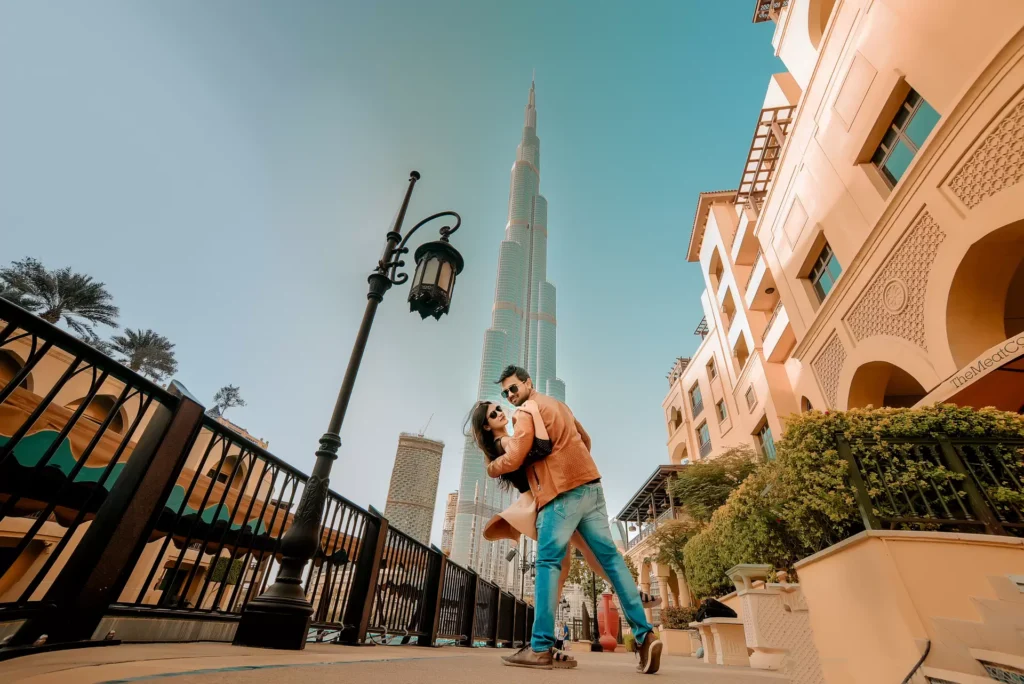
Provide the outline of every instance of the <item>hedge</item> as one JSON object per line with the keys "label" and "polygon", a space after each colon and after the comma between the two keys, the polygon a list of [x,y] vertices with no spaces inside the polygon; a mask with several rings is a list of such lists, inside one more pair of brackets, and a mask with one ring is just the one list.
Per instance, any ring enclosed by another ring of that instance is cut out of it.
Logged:
{"label": "hedge", "polygon": [[[838,453],[835,435],[842,432],[865,464],[886,458],[888,468],[884,471],[888,483],[913,484],[915,480],[948,479],[955,485],[960,476],[934,464],[916,458],[910,448],[892,443],[899,438],[920,438],[942,433],[954,438],[1024,439],[1024,416],[988,408],[978,410],[948,404],[918,409],[858,409],[842,412],[811,411],[789,418],[784,438],[776,444],[777,460],[761,464],[711,517],[711,521],[683,546],[685,574],[696,597],[725,594],[733,588],[723,574],[729,567],[742,563],[766,563],[780,569],[863,530],[854,492],[847,480],[847,463]],[[1019,505],[1024,499],[1024,493],[1012,479],[988,490],[997,502]],[[1011,464],[1018,482],[1024,480],[1024,449],[997,445],[993,447]],[[868,488],[883,484],[877,473],[868,476]]]}

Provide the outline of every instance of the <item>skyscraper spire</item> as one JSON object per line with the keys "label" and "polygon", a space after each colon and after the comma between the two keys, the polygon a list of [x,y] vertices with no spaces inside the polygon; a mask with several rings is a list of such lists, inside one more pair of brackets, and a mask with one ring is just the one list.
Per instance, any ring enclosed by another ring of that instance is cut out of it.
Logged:
{"label": "skyscraper spire", "polygon": [[528,103],[525,110],[524,127],[532,128],[536,128],[536,116],[535,93],[535,81],[531,81],[531,85],[528,97]]}

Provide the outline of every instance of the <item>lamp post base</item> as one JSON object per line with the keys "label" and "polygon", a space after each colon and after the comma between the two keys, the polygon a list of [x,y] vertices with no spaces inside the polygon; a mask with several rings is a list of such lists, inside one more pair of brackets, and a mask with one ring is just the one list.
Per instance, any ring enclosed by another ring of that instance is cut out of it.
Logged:
{"label": "lamp post base", "polygon": [[233,641],[233,645],[288,650],[304,650],[314,608],[302,597],[301,601],[291,597],[277,597],[264,595],[249,602],[244,609]]}

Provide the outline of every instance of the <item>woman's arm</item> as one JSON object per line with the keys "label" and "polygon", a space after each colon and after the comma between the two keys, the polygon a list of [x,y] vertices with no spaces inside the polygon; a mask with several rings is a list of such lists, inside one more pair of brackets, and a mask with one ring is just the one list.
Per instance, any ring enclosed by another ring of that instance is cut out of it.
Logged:
{"label": "woman's arm", "polygon": [[534,428],[534,435],[536,439],[545,440],[549,440],[550,438],[542,419],[539,406],[536,401],[531,399],[525,402],[520,409],[530,414],[533,418]]}
{"label": "woman's arm", "polygon": [[529,451],[534,439],[534,429],[532,420],[521,420],[516,426],[516,434],[510,439],[504,440],[503,446],[505,454],[491,461],[487,466],[488,476],[495,478],[506,473],[512,472],[520,468]]}

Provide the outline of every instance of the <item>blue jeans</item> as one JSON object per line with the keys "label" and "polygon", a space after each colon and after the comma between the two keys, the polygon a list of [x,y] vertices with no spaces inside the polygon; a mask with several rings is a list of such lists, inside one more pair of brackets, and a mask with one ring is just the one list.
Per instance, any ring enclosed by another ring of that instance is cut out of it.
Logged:
{"label": "blue jeans", "polygon": [[536,568],[535,615],[531,644],[532,651],[543,652],[554,646],[554,611],[558,598],[555,594],[563,560],[572,534],[578,529],[612,583],[638,644],[653,628],[647,621],[638,590],[622,556],[612,541],[603,489],[599,483],[581,486],[561,494],[539,511],[537,519],[538,539]]}

